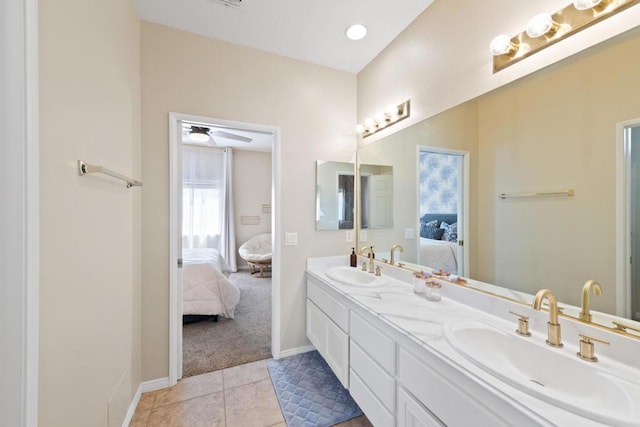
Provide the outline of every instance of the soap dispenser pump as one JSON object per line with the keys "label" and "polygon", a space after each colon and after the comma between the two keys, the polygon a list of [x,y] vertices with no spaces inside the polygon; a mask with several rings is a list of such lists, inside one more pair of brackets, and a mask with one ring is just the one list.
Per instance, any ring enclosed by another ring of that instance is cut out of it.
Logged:
{"label": "soap dispenser pump", "polygon": [[357,256],[355,252],[355,248],[352,248],[352,252],[350,256],[350,266],[353,267],[357,267]]}

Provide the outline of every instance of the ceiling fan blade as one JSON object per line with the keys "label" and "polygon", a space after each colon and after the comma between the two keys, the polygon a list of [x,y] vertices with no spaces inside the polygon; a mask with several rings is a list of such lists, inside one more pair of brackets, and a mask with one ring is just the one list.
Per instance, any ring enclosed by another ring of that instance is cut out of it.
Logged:
{"label": "ceiling fan blade", "polygon": [[211,136],[218,136],[224,138],[242,142],[250,142],[254,139],[247,137],[246,137],[239,135],[230,133],[223,131],[217,130],[212,132],[211,131]]}

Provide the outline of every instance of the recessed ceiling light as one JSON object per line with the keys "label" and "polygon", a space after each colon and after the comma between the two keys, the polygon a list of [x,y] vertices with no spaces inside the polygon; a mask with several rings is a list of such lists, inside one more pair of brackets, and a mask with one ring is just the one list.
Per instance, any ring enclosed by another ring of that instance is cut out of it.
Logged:
{"label": "recessed ceiling light", "polygon": [[367,29],[364,25],[360,24],[354,24],[347,28],[346,33],[347,38],[351,40],[359,40],[365,37],[367,33]]}

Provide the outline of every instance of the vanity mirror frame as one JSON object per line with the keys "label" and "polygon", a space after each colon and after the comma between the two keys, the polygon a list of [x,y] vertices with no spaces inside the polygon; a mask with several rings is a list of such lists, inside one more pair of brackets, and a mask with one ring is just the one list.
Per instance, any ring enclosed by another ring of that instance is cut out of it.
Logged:
{"label": "vanity mirror frame", "polygon": [[[607,140],[611,139],[612,141],[615,137],[616,129],[616,124],[630,118],[624,114],[621,115],[619,111],[606,118],[606,122],[601,122],[604,124],[601,126],[607,126],[606,134],[603,134]],[[636,29],[631,31],[613,39],[605,41],[603,44],[614,43],[618,43],[618,51],[620,51],[621,47],[624,47],[624,43],[628,43],[631,38],[635,41],[640,34],[640,30]],[[612,308],[610,311],[608,306],[606,310],[599,311],[594,309],[594,313],[601,313],[608,318],[609,316],[612,318],[618,318],[622,322],[634,327],[639,324],[637,321],[630,319],[619,317],[615,314],[609,314],[606,312],[614,312],[618,313],[620,312],[617,307]],[[571,292],[571,301],[573,301],[572,307],[577,307],[579,311],[580,307],[578,307],[576,301],[579,297],[579,288],[582,284],[582,279],[575,281],[571,281],[571,289],[565,292]],[[601,283],[606,282],[607,285],[611,287],[616,286],[616,299],[620,297],[619,289],[616,283],[619,279],[619,275],[617,274],[611,277],[607,276],[606,280],[600,279]],[[521,81],[531,81],[536,79],[540,77],[540,72],[536,72],[521,79],[513,83],[517,84]],[[572,181],[566,182],[559,180],[554,185],[558,188],[550,188],[549,190],[560,188],[564,188],[568,183],[568,187],[573,188],[574,186]],[[399,131],[389,135],[384,138],[375,141],[361,148],[366,148],[373,144],[377,144],[396,134],[398,134],[408,128],[404,128]],[[584,55],[581,53],[573,57],[561,62],[557,65],[552,66],[555,68],[560,68],[564,67],[563,62],[572,62],[576,61],[576,57],[580,57]],[[527,304],[507,296],[503,296],[498,293],[494,292],[486,291],[486,292],[496,296],[517,302],[520,304],[527,305]],[[612,330],[613,328],[609,326],[609,321],[605,318],[606,324],[591,323],[608,330]],[[577,197],[584,197],[585,192],[584,188],[577,187],[576,193]],[[499,192],[507,190],[519,190],[519,188],[497,188],[498,191],[493,195],[496,199]],[[466,237],[468,242],[470,239],[477,236],[473,233],[477,233],[478,224],[471,224],[477,230],[472,232],[471,236]],[[376,240],[375,236],[371,236],[366,243],[368,245],[372,244],[376,245]],[[593,49],[594,50],[602,52],[603,50],[602,44],[585,51],[587,52]],[[415,143],[418,145],[433,145],[435,144],[423,141],[420,141]],[[625,333],[626,335],[635,339],[640,339],[635,333]],[[363,158],[358,154],[358,161],[368,162],[369,159]],[[609,246],[606,246],[610,258],[611,257],[619,256],[617,255],[613,255],[613,251],[609,251]],[[411,266],[404,266],[408,269],[414,271],[420,267],[414,266],[412,269]],[[477,170],[471,172],[475,175],[471,176],[472,182],[478,173]],[[612,144],[610,151],[607,147],[607,153],[611,152],[615,152],[615,148]],[[613,199],[615,195],[612,187],[610,190],[610,197]],[[574,316],[566,314],[561,315],[570,318],[576,318],[579,316]],[[505,86],[500,88],[496,89],[496,91],[505,91]],[[607,175],[607,186],[609,183],[609,181],[614,182],[614,181],[610,179],[609,175]],[[585,260],[583,265],[589,265],[589,261]],[[599,86],[598,90],[602,91],[607,90]],[[613,226],[611,228],[615,234],[616,228],[617,227]],[[410,126],[420,125],[419,124],[424,122],[418,122]],[[610,218],[609,224],[613,223],[613,218]],[[541,71],[542,73],[546,73],[548,69],[546,69]],[[562,151],[562,155],[566,155],[566,151]],[[611,242],[615,238],[612,233]],[[393,242],[404,244],[404,240],[399,242]],[[594,278],[598,279],[598,275],[594,274]],[[356,231],[359,231],[358,225],[356,225]],[[580,268],[578,263],[575,268],[577,269]],[[559,299],[562,302],[565,298],[563,297]],[[615,268],[612,264],[611,269],[612,271]],[[477,101],[478,97],[477,99],[471,100],[473,102]],[[387,242],[385,242],[383,246],[387,246]],[[529,289],[529,295],[533,292]],[[477,274],[473,272],[474,270],[472,268],[472,274]],[[547,189],[544,186],[540,189]],[[377,242],[378,246],[383,245]],[[619,144],[618,140],[616,140],[616,144]],[[607,203],[611,202],[607,198]],[[362,244],[358,242],[358,247]],[[603,84],[607,82],[605,82],[598,82]],[[475,153],[472,152],[472,155],[475,156]],[[357,232],[355,236],[359,237]],[[477,245],[480,243],[476,242],[474,243]],[[520,203],[518,202],[509,202],[512,203]],[[607,167],[609,167],[609,163],[607,163]],[[526,188],[522,188],[522,190],[526,190]],[[553,290],[553,286],[550,286],[552,290]],[[568,304],[563,303],[564,306]],[[616,303],[617,306],[620,303]],[[628,110],[626,113],[629,114]],[[597,118],[601,117],[595,116]],[[616,245],[614,243],[614,248]],[[531,300],[533,298],[531,295]],[[606,159],[609,161],[610,159]],[[397,165],[393,165],[397,167]],[[562,201],[559,203],[563,203]]]}

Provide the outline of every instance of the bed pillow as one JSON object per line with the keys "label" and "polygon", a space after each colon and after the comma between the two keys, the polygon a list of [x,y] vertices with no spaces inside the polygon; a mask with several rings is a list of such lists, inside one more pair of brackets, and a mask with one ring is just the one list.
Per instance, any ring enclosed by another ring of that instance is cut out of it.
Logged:
{"label": "bed pillow", "polygon": [[426,238],[427,232],[427,228],[433,227],[437,228],[437,220],[433,220],[435,221],[423,222],[421,220],[420,227],[420,236]]}
{"label": "bed pillow", "polygon": [[441,239],[443,235],[445,230],[437,227],[437,223],[437,221],[434,221],[436,224],[428,223],[422,223],[420,233],[421,237],[430,239],[439,240]]}
{"label": "bed pillow", "polygon": [[443,230],[442,240],[453,242],[457,242],[457,222],[452,224],[448,224],[444,221],[439,228]]}

